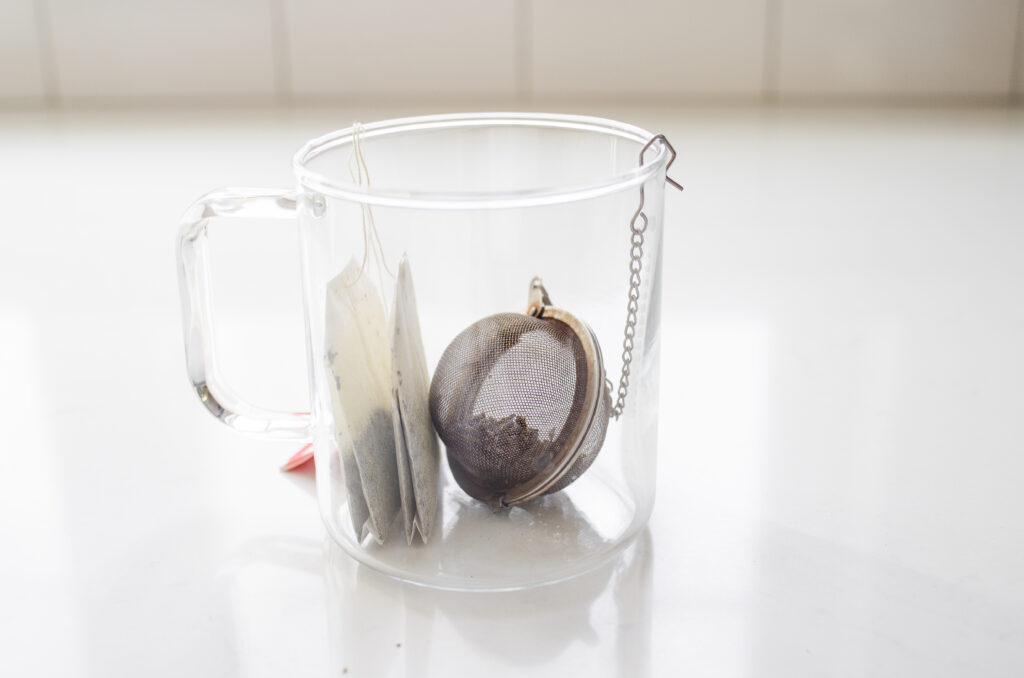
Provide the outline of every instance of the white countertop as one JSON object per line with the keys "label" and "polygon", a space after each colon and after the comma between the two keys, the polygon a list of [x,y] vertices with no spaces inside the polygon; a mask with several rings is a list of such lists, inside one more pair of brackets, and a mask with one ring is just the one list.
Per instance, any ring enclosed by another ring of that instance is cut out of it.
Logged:
{"label": "white countertop", "polygon": [[[307,472],[286,477],[276,469],[295,446],[239,437],[202,411],[184,376],[174,258],[175,220],[195,196],[220,185],[288,186],[290,153],[307,137],[351,122],[389,117],[400,111],[352,110],[0,114],[0,176],[5,206],[0,264],[0,356],[3,468],[0,478],[0,674],[13,676],[550,675],[1018,677],[1024,670],[1024,111],[624,110],[596,110],[667,134],[681,154],[673,172],[688,191],[668,197],[659,494],[649,529],[618,563],[565,584],[518,593],[463,594],[415,588],[363,569],[327,544]],[[223,341],[235,349],[226,370],[253,399],[288,407],[306,402],[295,234],[277,224],[225,225],[216,262]]]}

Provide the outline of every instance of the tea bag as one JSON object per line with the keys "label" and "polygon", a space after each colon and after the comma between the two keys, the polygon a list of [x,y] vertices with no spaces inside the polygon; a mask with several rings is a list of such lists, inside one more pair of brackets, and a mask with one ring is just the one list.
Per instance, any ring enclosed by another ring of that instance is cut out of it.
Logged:
{"label": "tea bag", "polygon": [[361,541],[370,533],[382,545],[401,505],[391,402],[391,358],[385,310],[375,287],[359,263],[352,259],[341,273],[328,283],[325,320],[326,356],[337,447],[341,457],[353,526]]}
{"label": "tea bag", "polygon": [[420,329],[415,294],[408,260],[404,256],[400,262],[390,323],[391,337],[391,356],[392,412],[399,484],[406,538],[408,543],[412,543],[415,533],[419,533],[424,543],[429,541],[436,515],[439,480],[439,444],[431,422],[428,397],[430,383]]}
{"label": "tea bag", "polygon": [[[335,437],[344,472],[349,509],[360,542],[370,533],[380,545],[384,543],[389,529],[401,508],[407,541],[410,545],[416,532],[428,542],[436,516],[439,479],[439,446],[431,422],[428,403],[429,381],[408,260],[403,257],[400,265],[390,323],[369,274],[371,255],[377,272],[394,276],[388,267],[370,205],[361,204],[364,251],[361,264],[353,260],[328,285],[325,328],[329,377],[333,382],[331,396],[336,428]],[[355,122],[350,170],[354,184],[370,186],[369,173],[362,147],[361,125]]]}

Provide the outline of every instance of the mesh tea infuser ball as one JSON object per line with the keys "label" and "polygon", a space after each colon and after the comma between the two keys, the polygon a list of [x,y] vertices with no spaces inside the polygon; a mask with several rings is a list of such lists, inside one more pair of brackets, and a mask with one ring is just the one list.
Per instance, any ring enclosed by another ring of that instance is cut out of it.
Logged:
{"label": "mesh tea infuser ball", "polygon": [[429,405],[435,428],[445,444],[453,477],[466,493],[497,508],[511,506],[566,487],[589,467],[603,444],[611,408],[601,352],[592,330],[570,313],[554,307],[539,278],[533,278],[530,290],[530,303],[526,313],[500,313],[479,320],[459,334],[444,352],[431,383]]}
{"label": "mesh tea infuser ball", "polygon": [[[622,357],[622,369],[616,401],[613,407],[599,344],[591,329],[569,312],[555,307],[538,277],[531,282],[529,305],[525,314],[501,313],[483,318],[460,333],[447,347],[436,369],[429,391],[429,407],[434,427],[447,448],[447,458],[454,479],[466,493],[497,508],[509,507],[564,488],[577,479],[594,461],[603,444],[610,417],[622,414],[629,383],[630,365],[639,308],[643,248],[648,219],[644,211],[644,188],[640,186],[640,203],[630,222],[630,281]],[[659,140],[671,153],[666,170],[676,156],[664,135],[656,135],[640,150],[640,166],[647,148]]]}

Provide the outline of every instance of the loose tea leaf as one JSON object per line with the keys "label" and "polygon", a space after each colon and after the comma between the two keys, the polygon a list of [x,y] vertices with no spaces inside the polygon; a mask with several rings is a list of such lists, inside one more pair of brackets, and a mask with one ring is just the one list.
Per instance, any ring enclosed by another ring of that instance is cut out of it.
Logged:
{"label": "loose tea leaf", "polygon": [[517,484],[529,480],[549,464],[558,448],[550,439],[541,436],[538,430],[528,425],[525,417],[517,415],[495,418],[479,413],[466,420],[463,443],[477,451],[475,455],[460,460],[465,471],[478,479],[501,478],[501,483],[492,483],[485,480],[478,482],[490,490],[501,490],[504,484]]}

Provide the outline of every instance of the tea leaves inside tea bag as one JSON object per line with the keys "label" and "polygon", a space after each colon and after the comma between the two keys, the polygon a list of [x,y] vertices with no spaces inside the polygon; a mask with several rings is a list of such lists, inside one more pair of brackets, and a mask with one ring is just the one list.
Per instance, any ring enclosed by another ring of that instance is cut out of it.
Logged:
{"label": "tea leaves inside tea bag", "polygon": [[335,412],[335,441],[342,464],[342,473],[345,484],[348,507],[354,530],[362,541],[370,531],[371,526],[369,509],[363,492],[363,488],[355,455],[355,450],[342,414],[340,421],[338,418],[341,411],[336,389],[332,389],[332,406]]}
{"label": "tea leaves inside tea bag", "polygon": [[376,288],[358,263],[353,260],[327,286],[325,327],[326,359],[338,448],[342,458],[353,524],[360,541],[370,534],[382,545],[401,505],[391,403],[391,359],[385,311]]}

